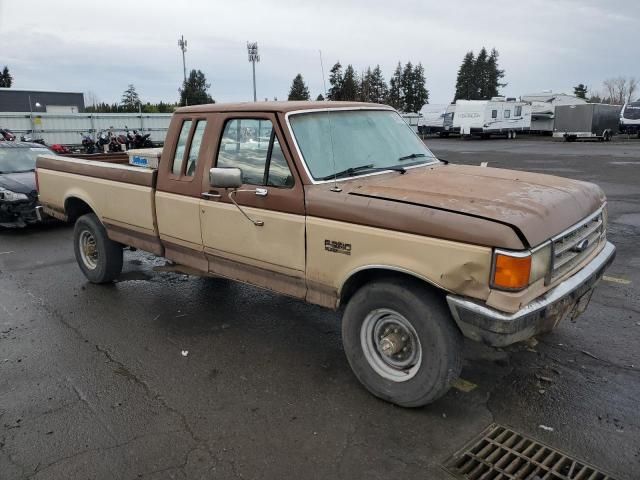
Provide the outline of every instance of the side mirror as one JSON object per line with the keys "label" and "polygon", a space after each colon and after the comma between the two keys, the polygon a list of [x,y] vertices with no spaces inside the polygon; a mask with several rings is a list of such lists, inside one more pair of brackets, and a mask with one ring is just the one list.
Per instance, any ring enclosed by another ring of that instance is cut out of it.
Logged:
{"label": "side mirror", "polygon": [[218,188],[239,188],[242,184],[242,171],[238,168],[211,168],[209,172],[209,179],[211,187]]}

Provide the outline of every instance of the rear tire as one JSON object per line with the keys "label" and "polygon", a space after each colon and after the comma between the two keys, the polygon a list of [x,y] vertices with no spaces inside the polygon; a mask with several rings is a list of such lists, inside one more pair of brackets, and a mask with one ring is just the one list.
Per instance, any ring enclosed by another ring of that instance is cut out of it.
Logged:
{"label": "rear tire", "polygon": [[122,245],[109,239],[103,225],[95,214],[91,213],[80,216],[74,226],[74,253],[79,266],[83,273],[90,282],[98,284],[111,282],[118,277],[122,270],[123,262],[123,252]]}
{"label": "rear tire", "polygon": [[452,382],[459,376],[462,364],[462,335],[453,321],[443,298],[416,280],[405,278],[391,278],[367,284],[357,291],[348,303],[343,316],[342,331],[344,350],[352,370],[360,382],[375,396],[404,407],[419,407],[435,401],[448,391]]}

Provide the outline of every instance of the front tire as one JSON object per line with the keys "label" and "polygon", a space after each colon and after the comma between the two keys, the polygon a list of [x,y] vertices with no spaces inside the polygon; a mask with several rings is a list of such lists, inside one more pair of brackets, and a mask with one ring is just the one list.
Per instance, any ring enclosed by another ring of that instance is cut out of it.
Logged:
{"label": "front tire", "polygon": [[98,284],[111,282],[118,277],[122,270],[123,260],[123,250],[120,244],[109,239],[103,225],[95,214],[91,213],[79,217],[74,228],[74,253],[79,266],[83,273],[90,282]]}
{"label": "front tire", "polygon": [[443,298],[416,280],[401,278],[391,279],[369,283],[356,292],[347,305],[343,316],[342,331],[344,350],[350,365],[357,378],[375,396],[404,407],[419,407],[435,401],[448,391],[452,382],[459,376],[462,364],[462,335],[453,322]]}

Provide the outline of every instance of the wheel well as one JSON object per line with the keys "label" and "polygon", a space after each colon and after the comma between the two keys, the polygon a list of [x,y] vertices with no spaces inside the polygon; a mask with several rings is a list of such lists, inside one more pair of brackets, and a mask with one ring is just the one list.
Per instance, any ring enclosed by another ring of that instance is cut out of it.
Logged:
{"label": "wheel well", "polygon": [[64,207],[67,217],[70,222],[74,222],[81,216],[88,213],[93,213],[92,209],[87,203],[80,199],[75,197],[71,197],[66,199]]}
{"label": "wheel well", "polygon": [[442,294],[443,290],[429,283],[423,279],[409,273],[383,268],[371,268],[355,272],[345,283],[340,292],[340,307],[345,306],[353,295],[363,286],[368,283],[385,279],[398,278],[410,279],[426,288]]}

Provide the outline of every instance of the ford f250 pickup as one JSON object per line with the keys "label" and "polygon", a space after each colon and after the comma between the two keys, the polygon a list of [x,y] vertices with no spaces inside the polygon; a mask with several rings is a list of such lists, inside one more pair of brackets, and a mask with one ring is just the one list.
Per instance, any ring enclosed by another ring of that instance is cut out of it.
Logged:
{"label": "ford f250 pickup", "polygon": [[437,158],[393,109],[377,104],[330,102],[270,102],[192,106],[178,109],[171,122],[157,170],[88,160],[41,155],[37,162],[40,201],[46,213],[74,223],[74,251],[81,270],[92,283],[116,280],[122,269],[124,247],[133,247],[164,257],[185,273],[227,277],[342,312],[342,335],[345,354],[357,378],[374,395],[402,406],[423,406],[442,396],[460,373],[463,336],[493,346],[504,346],[550,330],[563,320],[584,312],[596,284],[615,257],[615,247],[606,240],[607,211],[604,192],[594,184],[546,175],[477,166],[451,165]]}

